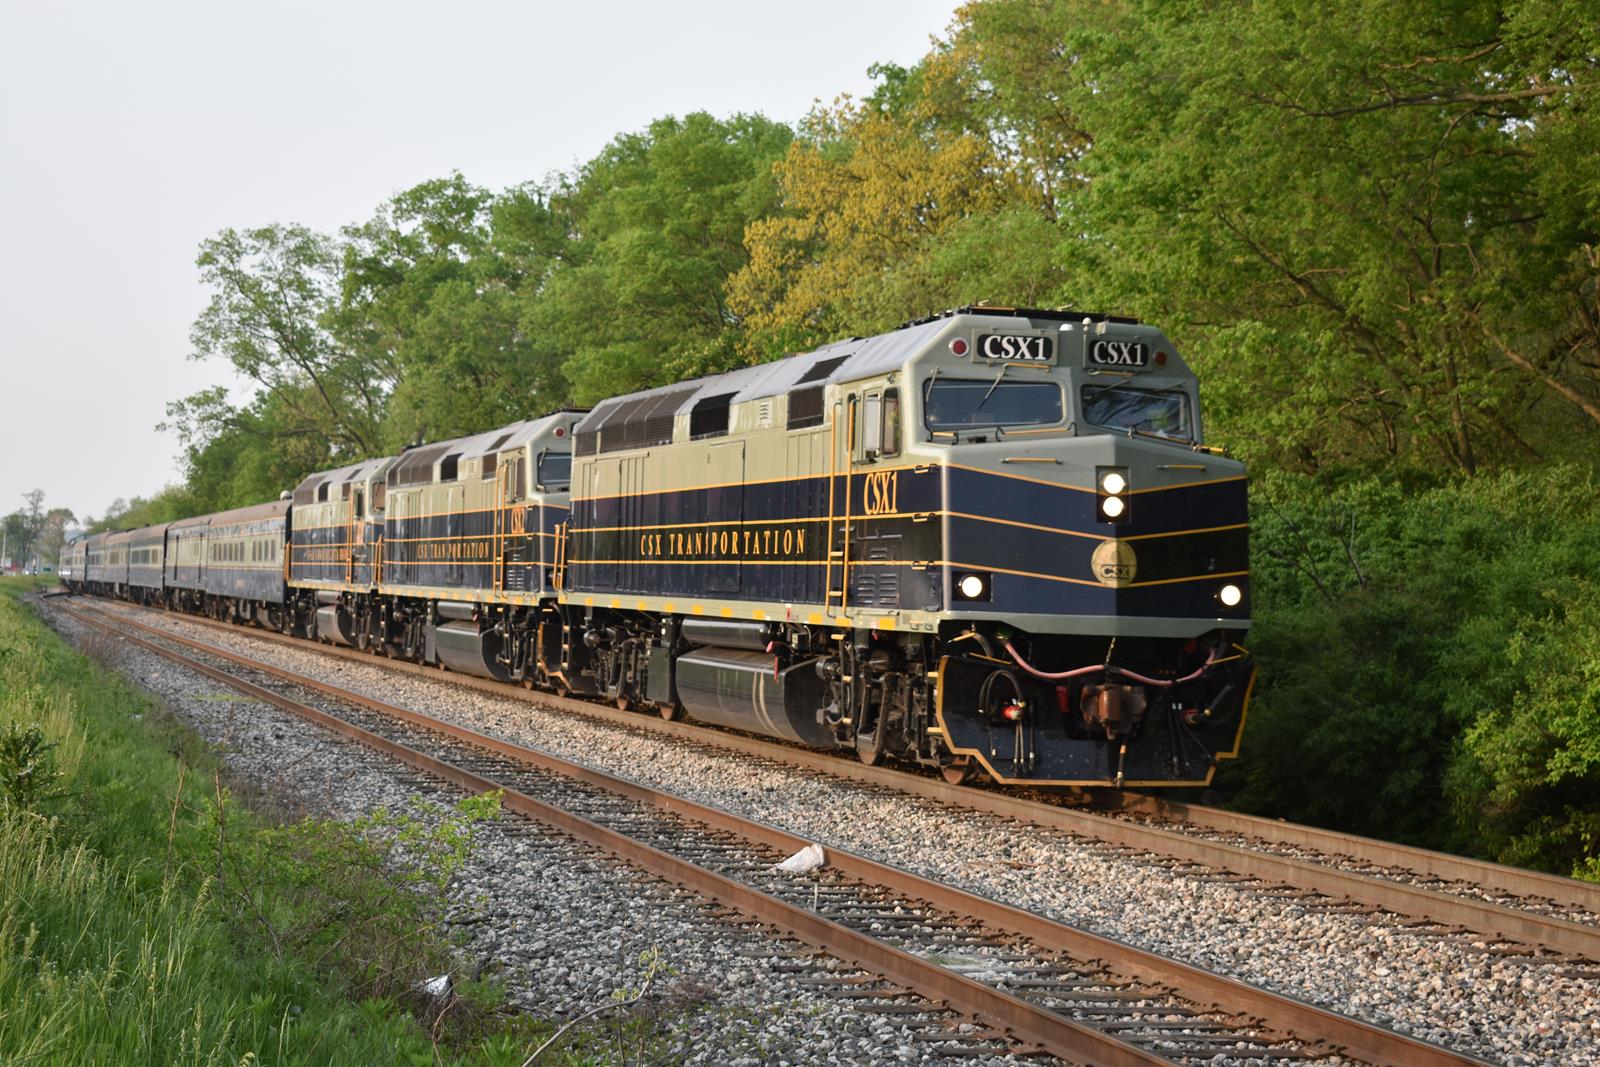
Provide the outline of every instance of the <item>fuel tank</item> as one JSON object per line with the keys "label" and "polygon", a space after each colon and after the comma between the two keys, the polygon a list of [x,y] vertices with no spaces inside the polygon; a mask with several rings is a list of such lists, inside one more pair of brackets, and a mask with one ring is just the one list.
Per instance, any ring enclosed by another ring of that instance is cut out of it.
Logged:
{"label": "fuel tank", "polygon": [[761,651],[707,646],[683,655],[676,660],[676,686],[678,698],[690,716],[702,721],[818,747],[833,747],[836,743],[831,731],[819,723],[819,710],[823,702],[823,685],[815,670],[815,660],[805,660],[775,672],[773,656]]}
{"label": "fuel tank", "polygon": [[333,643],[353,647],[353,634],[350,617],[336,604],[317,607],[317,635]]}
{"label": "fuel tank", "polygon": [[501,637],[493,630],[481,632],[475,622],[454,621],[437,625],[435,634],[437,658],[451,670],[504,681],[509,680],[509,675],[497,660],[501,647]]}

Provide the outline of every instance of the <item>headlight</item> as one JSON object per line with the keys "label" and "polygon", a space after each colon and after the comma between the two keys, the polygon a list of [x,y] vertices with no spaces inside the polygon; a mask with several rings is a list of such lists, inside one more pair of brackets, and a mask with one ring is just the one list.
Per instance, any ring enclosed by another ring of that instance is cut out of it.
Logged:
{"label": "headlight", "polygon": [[1228,607],[1236,607],[1241,603],[1243,594],[1239,586],[1232,584],[1227,584],[1220,590],[1218,595],[1221,602]]}
{"label": "headlight", "polygon": [[989,601],[991,594],[990,576],[986,573],[974,572],[955,573],[953,593],[956,601]]}
{"label": "headlight", "polygon": [[1099,514],[1102,521],[1120,523],[1130,521],[1130,484],[1128,467],[1105,467],[1095,468],[1095,482]]}

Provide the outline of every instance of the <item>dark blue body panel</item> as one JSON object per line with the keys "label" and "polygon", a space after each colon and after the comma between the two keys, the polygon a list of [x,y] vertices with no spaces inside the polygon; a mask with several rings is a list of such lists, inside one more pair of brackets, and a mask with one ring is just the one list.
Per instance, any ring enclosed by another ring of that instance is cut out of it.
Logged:
{"label": "dark blue body panel", "polygon": [[[1125,522],[1101,521],[1095,492],[963,467],[921,466],[860,470],[831,478],[833,517],[829,519],[830,477],[812,478],[574,500],[569,534],[567,591],[717,598],[822,605],[829,576],[837,590],[846,556],[828,557],[830,532],[835,550],[849,551],[849,606],[940,611],[946,571],[978,570],[992,575],[992,595],[969,609],[986,613],[1177,617],[1217,617],[1216,585],[1247,572],[1246,489],[1242,478],[1135,493]],[[1097,547],[1113,538],[1130,544],[1138,562],[1133,580],[1117,588],[1097,579],[1090,562]],[[1247,601],[1232,613],[1248,618]],[[846,516],[852,535],[845,545]]]}

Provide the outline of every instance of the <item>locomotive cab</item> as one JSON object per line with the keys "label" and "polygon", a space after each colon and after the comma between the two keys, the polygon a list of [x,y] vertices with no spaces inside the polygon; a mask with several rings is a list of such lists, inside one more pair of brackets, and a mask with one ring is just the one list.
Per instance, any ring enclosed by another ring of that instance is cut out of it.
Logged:
{"label": "locomotive cab", "polygon": [[951,317],[901,368],[842,390],[853,433],[847,463],[862,481],[847,582],[852,616],[893,608],[896,624],[934,629],[939,638],[933,716],[948,753],[999,780],[1068,784],[1204,784],[1218,760],[1235,754],[1253,670],[1241,646],[1249,612],[1245,483],[1243,465],[1204,445],[1196,380],[1163,333],[1133,320],[1046,312],[992,313],[974,309]]}

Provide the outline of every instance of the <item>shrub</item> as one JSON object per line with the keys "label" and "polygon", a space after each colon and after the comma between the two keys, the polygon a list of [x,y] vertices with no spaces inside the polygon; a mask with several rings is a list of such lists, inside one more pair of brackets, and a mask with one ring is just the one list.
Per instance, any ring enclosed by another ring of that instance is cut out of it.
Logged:
{"label": "shrub", "polygon": [[1225,776],[1244,807],[1294,819],[1568,872],[1585,866],[1596,855],[1600,792],[1594,789],[1600,746],[1596,684],[1595,589],[1600,587],[1600,488],[1587,470],[1555,467],[1454,481],[1378,477],[1317,481],[1280,476],[1262,479],[1253,492],[1254,647],[1262,669],[1240,766]]}

